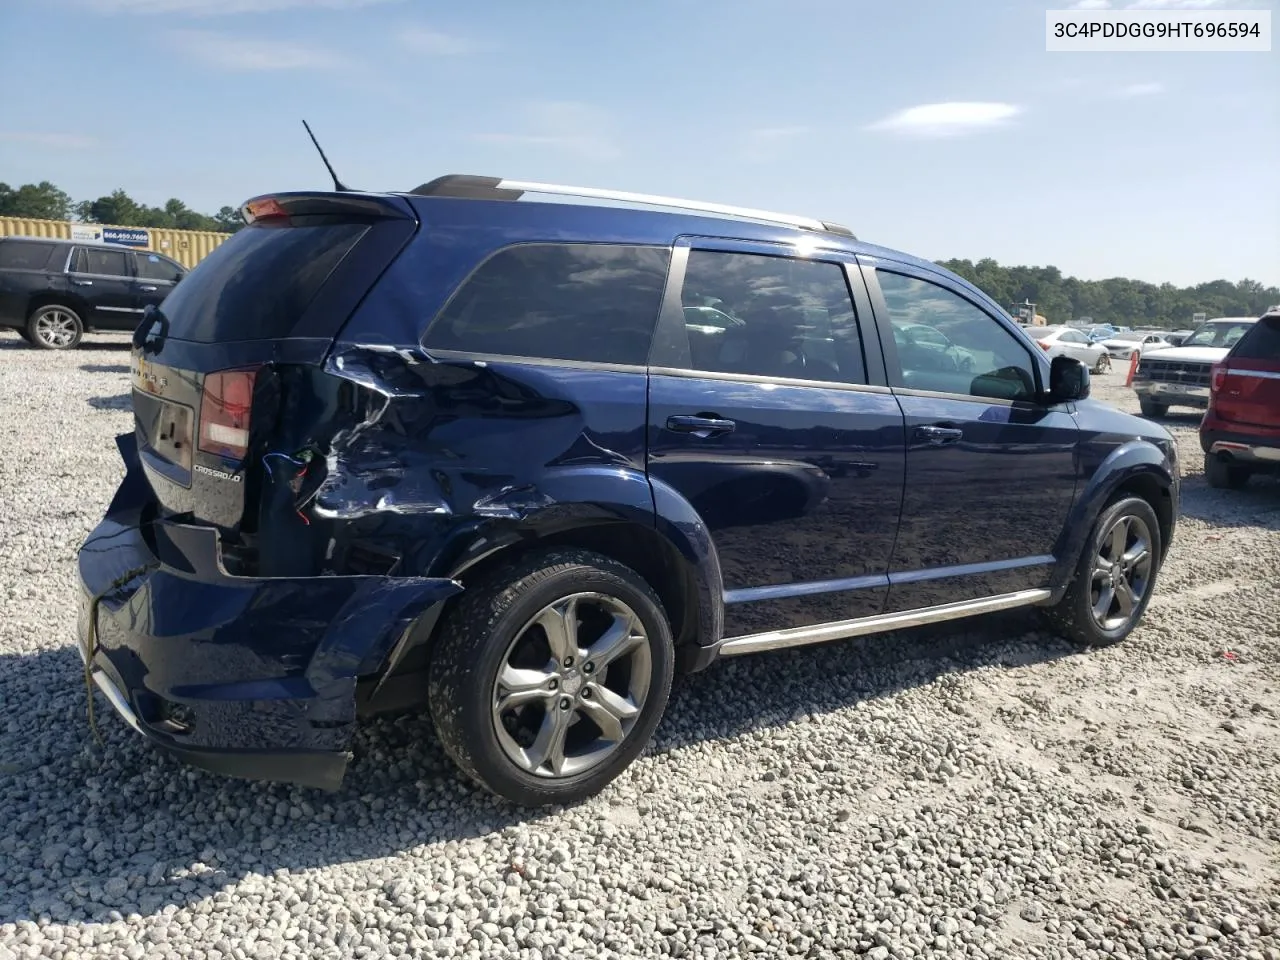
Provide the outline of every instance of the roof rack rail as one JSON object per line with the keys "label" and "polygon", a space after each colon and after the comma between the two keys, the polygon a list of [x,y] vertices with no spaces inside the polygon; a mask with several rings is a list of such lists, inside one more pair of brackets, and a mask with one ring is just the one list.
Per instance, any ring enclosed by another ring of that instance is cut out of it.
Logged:
{"label": "roof rack rail", "polygon": [[526,193],[555,195],[657,206],[784,225],[853,238],[852,230],[840,224],[802,216],[664,196],[528,181],[471,175],[454,174],[440,177],[410,190],[409,194],[425,196],[516,201]]}

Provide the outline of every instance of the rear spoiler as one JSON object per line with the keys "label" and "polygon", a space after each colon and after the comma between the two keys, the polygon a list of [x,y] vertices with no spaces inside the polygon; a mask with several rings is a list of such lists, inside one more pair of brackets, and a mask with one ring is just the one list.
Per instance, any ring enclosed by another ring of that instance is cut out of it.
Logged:
{"label": "rear spoiler", "polygon": [[240,208],[241,215],[247,224],[274,220],[291,221],[306,218],[322,217],[351,222],[385,219],[417,220],[409,203],[399,197],[377,194],[318,192],[287,192],[259,196],[246,201]]}

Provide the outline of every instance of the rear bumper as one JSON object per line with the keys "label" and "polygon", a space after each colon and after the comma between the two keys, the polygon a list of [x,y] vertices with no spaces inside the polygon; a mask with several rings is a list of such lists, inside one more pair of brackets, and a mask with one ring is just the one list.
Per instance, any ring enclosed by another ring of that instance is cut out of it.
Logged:
{"label": "rear bumper", "polygon": [[1247,431],[1241,431],[1236,424],[1228,424],[1215,417],[1211,411],[1206,416],[1200,428],[1200,441],[1202,449],[1207,455],[1225,455],[1236,461],[1280,470],[1280,428],[1251,428]]}
{"label": "rear bumper", "polygon": [[[223,774],[336,789],[344,775],[355,718],[357,682],[383,670],[392,649],[414,623],[462,588],[446,579],[339,576],[286,578],[229,577],[221,567],[217,532],[210,527],[144,520],[152,515],[151,491],[139,463],[132,435],[116,440],[129,470],[104,518],[79,551],[79,650],[90,659],[93,678],[117,712],[140,734],[189,763]],[[91,620],[95,625],[93,651],[88,650]]]}
{"label": "rear bumper", "polygon": [[1157,402],[1168,405],[1190,406],[1207,409],[1210,395],[1209,387],[1204,387],[1147,380],[1135,381],[1132,387],[1139,397],[1145,397]]}

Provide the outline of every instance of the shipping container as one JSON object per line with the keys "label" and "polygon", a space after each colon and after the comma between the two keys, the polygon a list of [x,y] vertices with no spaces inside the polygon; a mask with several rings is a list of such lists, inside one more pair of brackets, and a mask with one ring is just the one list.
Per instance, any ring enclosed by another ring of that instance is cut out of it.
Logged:
{"label": "shipping container", "polygon": [[231,235],[225,233],[158,228],[124,227],[114,225],[8,217],[0,217],[0,236],[28,236],[66,239],[78,242],[117,242],[166,255],[188,267],[194,266]]}

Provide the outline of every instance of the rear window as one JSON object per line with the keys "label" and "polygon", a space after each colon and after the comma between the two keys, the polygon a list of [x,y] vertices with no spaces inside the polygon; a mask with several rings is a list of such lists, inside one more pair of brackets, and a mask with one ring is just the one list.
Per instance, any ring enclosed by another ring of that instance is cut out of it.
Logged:
{"label": "rear window", "polygon": [[664,287],[670,251],[665,248],[600,244],[527,244],[504,249],[485,261],[461,287],[428,329],[423,342],[426,348],[548,359],[645,365]]}
{"label": "rear window", "polygon": [[0,269],[33,270],[45,270],[55,252],[61,250],[65,259],[65,247],[47,243],[35,243],[16,241],[0,241]]}
{"label": "rear window", "polygon": [[1265,360],[1280,361],[1280,317],[1267,317],[1260,320],[1242,337],[1232,353],[1232,359]]}
{"label": "rear window", "polygon": [[365,224],[329,224],[301,226],[254,225],[240,230],[199,263],[166,298],[161,311],[170,321],[169,336],[201,342],[271,339],[289,336],[329,275],[368,230]]}

